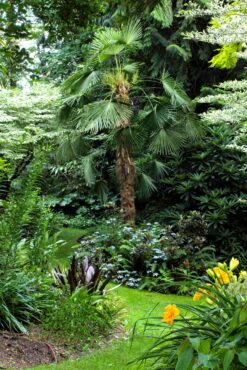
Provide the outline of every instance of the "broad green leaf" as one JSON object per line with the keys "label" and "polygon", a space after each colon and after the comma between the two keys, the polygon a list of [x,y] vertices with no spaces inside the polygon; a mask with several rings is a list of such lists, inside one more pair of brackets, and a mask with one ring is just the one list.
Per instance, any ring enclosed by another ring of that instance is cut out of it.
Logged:
{"label": "broad green leaf", "polygon": [[191,338],[189,339],[192,346],[194,350],[196,350],[198,353],[200,346],[200,344],[201,342],[199,337],[195,337],[197,338]]}
{"label": "broad green leaf", "polygon": [[199,346],[199,351],[204,354],[208,354],[210,352],[211,346],[211,339],[209,338],[210,339],[201,340],[200,347]]}
{"label": "broad green leaf", "polygon": [[247,351],[242,351],[244,352],[238,353],[238,355],[239,361],[245,366],[247,366]]}
{"label": "broad green leaf", "polygon": [[191,369],[191,363],[193,359],[193,349],[187,338],[181,345],[179,348],[178,353],[178,360],[176,365],[175,370],[187,370]]}
{"label": "broad green leaf", "polygon": [[224,357],[223,362],[223,370],[227,370],[229,369],[232,362],[234,358],[234,352],[229,350],[227,350]]}

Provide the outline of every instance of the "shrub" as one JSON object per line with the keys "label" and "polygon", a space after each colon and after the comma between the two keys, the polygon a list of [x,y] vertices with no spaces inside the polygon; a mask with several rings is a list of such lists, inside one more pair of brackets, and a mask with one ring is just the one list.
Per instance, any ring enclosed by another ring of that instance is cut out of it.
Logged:
{"label": "shrub", "polygon": [[51,290],[51,281],[47,279],[28,274],[19,271],[7,269],[9,271],[0,271],[0,328],[18,332],[27,333],[25,325],[29,325],[31,322],[39,320],[42,313],[52,305],[55,295]]}
{"label": "shrub", "polygon": [[[162,322],[156,323],[157,320],[150,318],[146,325],[146,330],[150,326],[164,330],[152,347],[139,359],[142,361],[153,360],[149,364],[149,369],[173,369],[180,370],[203,369],[232,369],[234,364],[234,369],[240,370],[246,368],[247,364],[247,292],[246,288],[247,272],[243,271],[237,276],[233,271],[237,268],[239,261],[233,258],[230,263],[229,267],[225,264],[220,263],[212,269],[207,269],[208,277],[200,278],[190,282],[191,287],[197,290],[194,296],[194,300],[202,300],[202,305],[187,305],[183,304],[166,306]],[[171,328],[174,322],[175,322],[174,328]],[[186,310],[185,315],[182,310]]]}
{"label": "shrub", "polygon": [[145,219],[176,225],[181,215],[186,215],[190,211],[198,211],[203,214],[208,226],[207,241],[209,245],[215,245],[218,256],[224,259],[226,255],[233,255],[237,250],[242,259],[247,258],[244,250],[246,243],[245,225],[247,221],[246,216],[246,173],[245,169],[246,157],[246,134],[243,125],[239,125],[232,127],[225,123],[214,125],[209,125],[206,129],[206,134],[203,140],[184,149],[182,155],[166,159],[167,175],[161,182],[159,186],[158,199],[148,203],[146,210],[140,215]]}
{"label": "shrub", "polygon": [[122,307],[119,302],[108,297],[96,294],[98,293],[88,294],[86,289],[83,287],[75,290],[72,295],[62,294],[60,298],[51,308],[48,314],[45,315],[42,322],[42,327],[50,332],[61,341],[63,339],[71,344],[78,344],[78,342],[83,346],[98,341],[99,337],[104,337],[108,335],[113,327],[118,322],[120,313]]}
{"label": "shrub", "polygon": [[139,287],[163,291],[167,291],[169,281],[181,279],[181,273],[204,272],[204,260],[213,259],[213,248],[205,248],[205,236],[207,233],[207,226],[205,221],[199,213],[195,212],[185,217],[181,218],[177,232],[170,228],[164,228],[158,223],[149,223],[135,228],[121,224],[117,219],[110,219],[96,232],[89,236],[85,237],[81,240],[82,248],[78,251],[79,255],[89,257],[100,270],[104,272],[104,277],[113,279],[116,283],[123,283],[130,287]]}

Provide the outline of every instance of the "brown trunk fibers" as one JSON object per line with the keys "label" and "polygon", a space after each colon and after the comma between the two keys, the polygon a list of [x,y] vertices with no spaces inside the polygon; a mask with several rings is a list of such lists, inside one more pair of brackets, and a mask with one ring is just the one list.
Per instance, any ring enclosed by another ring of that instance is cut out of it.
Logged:
{"label": "brown trunk fibers", "polygon": [[[121,201],[121,208],[123,215],[123,219],[125,223],[135,223],[135,215],[136,211],[135,206],[135,171],[134,160],[131,154],[126,146],[123,142],[117,144],[116,163],[116,172],[118,177],[120,189]],[[122,83],[118,85],[117,91],[116,98],[119,103],[130,103],[128,87]],[[131,120],[123,120],[118,122],[118,128],[128,128],[131,124]]]}

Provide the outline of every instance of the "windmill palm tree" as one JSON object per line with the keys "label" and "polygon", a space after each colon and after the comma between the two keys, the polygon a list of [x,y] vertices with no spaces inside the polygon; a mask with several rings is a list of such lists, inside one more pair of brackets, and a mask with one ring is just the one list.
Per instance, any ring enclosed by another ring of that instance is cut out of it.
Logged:
{"label": "windmill palm tree", "polygon": [[[158,156],[174,153],[182,146],[189,137],[194,137],[198,135],[198,130],[191,107],[190,100],[182,88],[168,73],[164,72],[160,80],[152,80],[141,76],[145,67],[135,61],[135,56],[141,47],[142,31],[140,24],[137,20],[132,20],[120,29],[107,28],[98,32],[92,42],[87,60],[75,73],[64,82],[62,89],[65,95],[61,112],[64,117],[68,111],[67,119],[81,136],[84,150],[84,172],[88,182],[95,182],[95,173],[91,165],[95,157],[102,154],[99,143],[103,142],[115,152],[115,167],[120,189],[122,214],[125,222],[135,222],[135,189],[137,182],[141,188],[140,193],[146,194],[155,189],[154,178],[160,177],[165,171],[165,165],[155,157]],[[140,155],[149,158],[149,164],[152,168],[153,178],[146,174],[135,166]]]}

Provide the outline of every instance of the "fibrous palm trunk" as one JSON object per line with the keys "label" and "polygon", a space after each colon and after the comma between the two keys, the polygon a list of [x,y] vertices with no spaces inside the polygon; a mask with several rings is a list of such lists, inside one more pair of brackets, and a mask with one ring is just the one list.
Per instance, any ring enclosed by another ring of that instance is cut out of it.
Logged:
{"label": "fibrous palm trunk", "polygon": [[121,200],[121,209],[123,213],[123,219],[125,223],[135,223],[135,170],[133,158],[129,153],[127,148],[121,147],[117,149],[117,158],[116,163],[118,180],[119,180]]}
{"label": "fibrous palm trunk", "polygon": [[[127,146],[125,141],[120,140],[117,144],[116,163],[116,170],[119,182],[120,189],[121,203],[121,208],[123,215],[123,219],[125,223],[135,223],[135,215],[136,211],[135,206],[135,171],[134,160]],[[128,93],[128,88],[123,84],[118,86],[116,97],[119,103],[129,103],[130,101]],[[121,129],[129,127],[131,124],[131,120],[123,120],[118,122],[118,128]]]}

